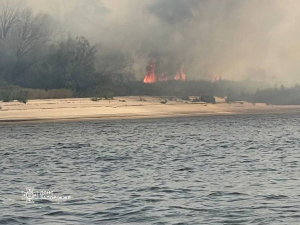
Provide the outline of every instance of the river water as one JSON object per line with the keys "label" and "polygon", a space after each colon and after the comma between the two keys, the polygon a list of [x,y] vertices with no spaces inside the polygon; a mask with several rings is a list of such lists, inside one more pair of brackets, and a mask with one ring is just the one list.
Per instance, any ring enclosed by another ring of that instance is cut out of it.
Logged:
{"label": "river water", "polygon": [[178,224],[300,224],[300,119],[299,114],[285,115],[250,115],[189,118],[117,121],[108,122],[98,121],[12,125],[0,125],[0,154],[1,158],[0,177],[0,224],[76,224]]}

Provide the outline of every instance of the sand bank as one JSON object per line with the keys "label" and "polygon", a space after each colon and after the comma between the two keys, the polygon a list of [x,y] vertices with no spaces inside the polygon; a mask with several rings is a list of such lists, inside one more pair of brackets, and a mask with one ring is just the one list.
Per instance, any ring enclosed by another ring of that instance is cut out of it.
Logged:
{"label": "sand bank", "polygon": [[103,120],[126,119],[177,117],[183,117],[209,115],[222,115],[247,114],[289,113],[287,112],[295,113],[300,112],[300,106],[268,106],[264,104],[238,103],[228,104],[219,99],[217,104],[194,103],[177,100],[168,100],[167,104],[162,104],[160,98],[152,97],[121,97],[116,97],[115,100],[102,100],[98,102],[94,102],[89,99],[68,99],[34,100],[30,100],[26,105],[18,102],[12,102],[6,103],[0,102],[0,123],[33,122],[80,120]]}

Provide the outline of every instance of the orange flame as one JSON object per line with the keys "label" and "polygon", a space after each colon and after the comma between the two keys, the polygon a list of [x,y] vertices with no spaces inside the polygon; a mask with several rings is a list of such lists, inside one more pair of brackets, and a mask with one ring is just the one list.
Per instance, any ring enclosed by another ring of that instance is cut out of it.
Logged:
{"label": "orange flame", "polygon": [[148,71],[144,79],[144,83],[155,83],[157,80],[157,78],[155,74],[155,63],[153,62],[150,66],[150,68],[147,68]]}
{"label": "orange flame", "polygon": [[182,66],[179,72],[175,75],[174,80],[179,81],[179,80],[184,81],[186,81],[186,77],[187,77],[183,70],[184,70],[184,66]]}

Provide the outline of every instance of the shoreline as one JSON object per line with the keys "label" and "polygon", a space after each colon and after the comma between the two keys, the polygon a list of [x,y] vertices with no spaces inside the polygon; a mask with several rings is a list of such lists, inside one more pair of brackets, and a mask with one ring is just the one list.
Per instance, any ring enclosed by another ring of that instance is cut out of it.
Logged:
{"label": "shoreline", "polygon": [[156,97],[116,97],[115,100],[102,100],[98,102],[94,102],[89,99],[58,99],[36,100],[30,100],[26,105],[15,101],[6,103],[0,102],[0,124],[13,124],[36,123],[57,122],[80,121],[103,121],[124,120],[147,119],[172,118],[212,116],[237,115],[268,114],[300,113],[300,106],[295,105],[281,106],[268,106],[264,104],[258,104],[254,105],[250,103],[233,103],[231,104],[225,103],[223,99],[218,99],[217,104],[195,103],[180,100],[172,101],[168,101],[166,105],[161,103],[162,98]]}

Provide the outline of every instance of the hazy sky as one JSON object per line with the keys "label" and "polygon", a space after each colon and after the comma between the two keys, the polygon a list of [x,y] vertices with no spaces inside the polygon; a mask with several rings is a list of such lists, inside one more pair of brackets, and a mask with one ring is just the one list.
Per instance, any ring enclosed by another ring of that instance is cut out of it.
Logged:
{"label": "hazy sky", "polygon": [[[57,16],[59,11],[62,17],[73,12],[72,17],[69,16],[67,22],[69,31],[86,36],[94,42],[99,42],[131,53],[137,60],[137,67],[144,68],[148,55],[152,52],[166,52],[178,56],[185,65],[188,74],[191,78],[220,76],[232,79],[243,79],[249,77],[253,79],[267,79],[271,81],[279,80],[289,82],[300,82],[300,43],[300,7],[299,0],[101,0],[27,0],[29,5],[37,11],[42,10]],[[98,10],[91,10],[95,5]]]}

